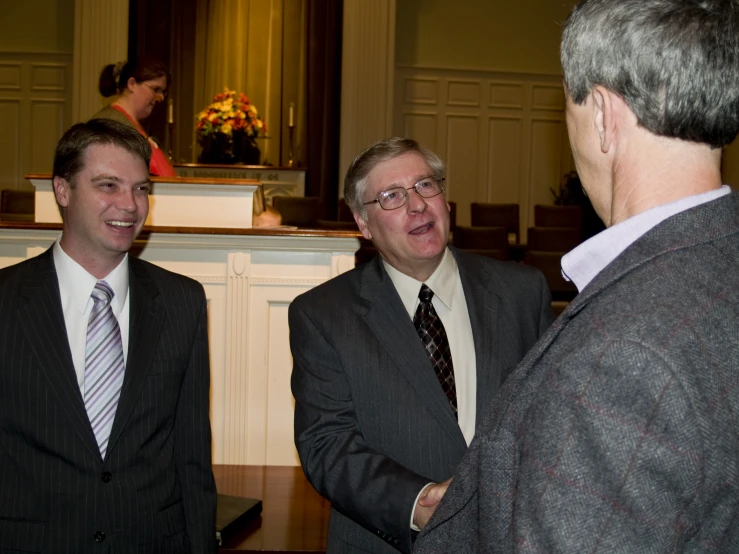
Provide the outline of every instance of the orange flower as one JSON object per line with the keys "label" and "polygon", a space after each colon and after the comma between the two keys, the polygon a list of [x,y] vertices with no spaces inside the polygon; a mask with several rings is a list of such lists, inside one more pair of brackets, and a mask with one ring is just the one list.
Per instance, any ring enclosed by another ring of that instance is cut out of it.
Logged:
{"label": "orange flower", "polygon": [[222,133],[230,135],[235,131],[243,132],[250,137],[255,137],[260,134],[266,134],[267,126],[259,116],[256,108],[250,103],[249,99],[243,92],[238,93],[225,87],[224,91],[215,95],[212,103],[196,115],[196,131],[199,140],[212,133]]}

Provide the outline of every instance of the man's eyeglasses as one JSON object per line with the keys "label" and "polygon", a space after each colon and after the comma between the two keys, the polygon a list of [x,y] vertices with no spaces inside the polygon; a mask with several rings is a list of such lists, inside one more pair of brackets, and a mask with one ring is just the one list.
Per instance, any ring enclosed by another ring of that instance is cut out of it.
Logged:
{"label": "man's eyeglasses", "polygon": [[410,188],[398,187],[393,187],[379,193],[376,199],[365,203],[363,205],[378,203],[383,210],[392,210],[400,208],[406,204],[410,190],[415,190],[422,198],[431,198],[441,194],[444,190],[442,184],[445,178],[425,177]]}
{"label": "man's eyeglasses", "polygon": [[152,90],[152,92],[156,95],[161,95],[164,100],[167,96],[169,92],[165,89],[162,89],[158,87],[147,84],[149,83],[143,82],[142,84]]}

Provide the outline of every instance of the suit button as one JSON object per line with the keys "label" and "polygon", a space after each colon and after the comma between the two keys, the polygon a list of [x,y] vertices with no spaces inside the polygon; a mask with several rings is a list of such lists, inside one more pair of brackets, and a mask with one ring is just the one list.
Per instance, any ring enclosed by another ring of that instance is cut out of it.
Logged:
{"label": "suit button", "polygon": [[94,538],[96,542],[103,542],[105,539],[105,534],[101,531],[99,531],[94,534]]}
{"label": "suit button", "polygon": [[112,479],[112,475],[111,473],[106,471],[107,472],[103,472],[101,476],[101,479],[103,483],[109,483]]}

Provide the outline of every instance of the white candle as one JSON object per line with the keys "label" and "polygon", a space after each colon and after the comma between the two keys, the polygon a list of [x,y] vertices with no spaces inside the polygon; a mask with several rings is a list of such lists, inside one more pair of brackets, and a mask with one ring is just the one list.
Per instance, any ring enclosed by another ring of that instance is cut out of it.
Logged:
{"label": "white candle", "polygon": [[289,127],[294,127],[294,104],[290,102],[289,113]]}
{"label": "white candle", "polygon": [[174,124],[173,109],[173,100],[169,98],[168,107],[168,116],[167,120],[168,124]]}

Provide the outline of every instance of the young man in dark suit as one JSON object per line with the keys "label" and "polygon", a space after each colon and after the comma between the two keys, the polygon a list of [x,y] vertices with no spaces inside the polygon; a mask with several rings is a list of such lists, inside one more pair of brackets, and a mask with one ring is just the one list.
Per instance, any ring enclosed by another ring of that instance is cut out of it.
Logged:
{"label": "young man in dark suit", "polygon": [[532,268],[466,254],[447,246],[450,222],[449,206],[443,194],[443,162],[433,153],[409,139],[393,138],[377,143],[356,158],[345,179],[345,197],[364,237],[374,241],[379,257],[296,298],[289,310],[290,338],[294,364],[291,386],[296,399],[295,438],[303,469],[312,485],[332,503],[327,552],[410,552],[413,533],[424,526],[445,488],[445,483],[465,451],[501,383],[551,322],[550,294],[543,276]]}
{"label": "young man in dark suit", "polygon": [[73,126],[61,139],[55,152],[53,186],[63,219],[62,236],[43,254],[0,271],[0,538],[1,552],[85,553],[106,552],[154,552],[188,554],[215,552],[215,487],[211,466],[209,408],[209,363],[204,290],[198,283],[127,255],[148,214],[150,146],[136,131],[112,121],[94,120]]}
{"label": "young man in dark suit", "polygon": [[739,6],[738,0],[583,0],[565,24],[561,53],[567,99],[567,122],[574,156],[583,186],[607,229],[562,258],[562,268],[581,292],[510,377],[459,468],[448,491],[417,544],[418,553],[464,552],[661,553],[739,552],[739,195],[721,183],[721,148],[734,140],[739,129]]}

